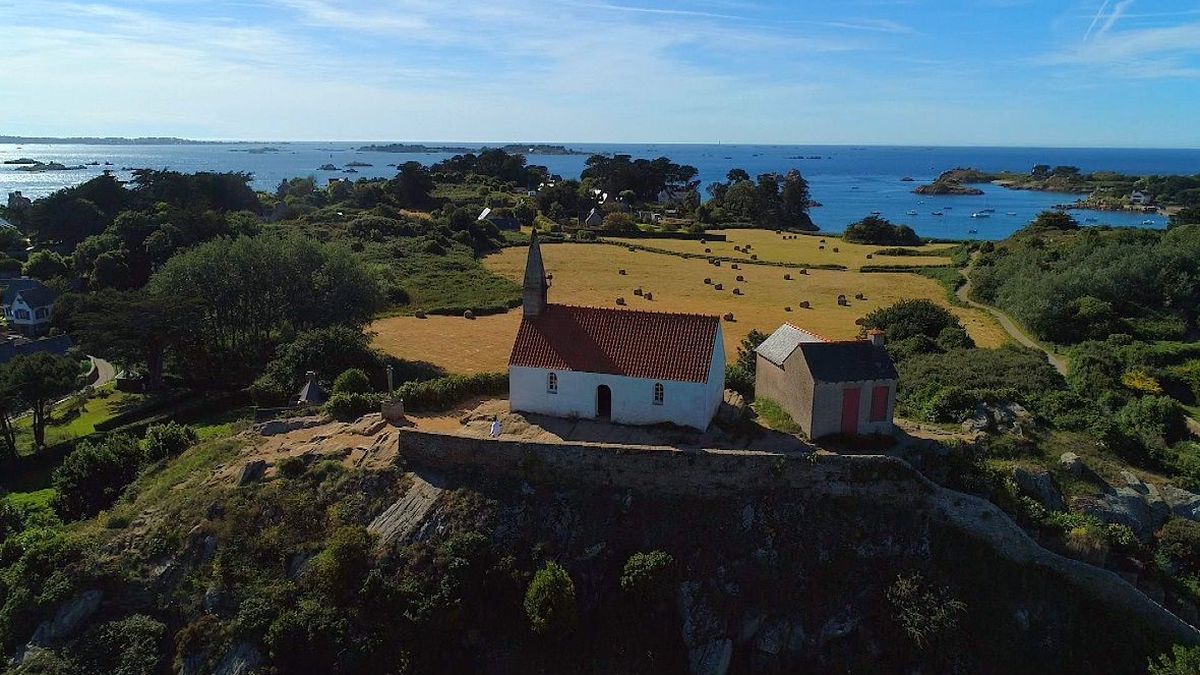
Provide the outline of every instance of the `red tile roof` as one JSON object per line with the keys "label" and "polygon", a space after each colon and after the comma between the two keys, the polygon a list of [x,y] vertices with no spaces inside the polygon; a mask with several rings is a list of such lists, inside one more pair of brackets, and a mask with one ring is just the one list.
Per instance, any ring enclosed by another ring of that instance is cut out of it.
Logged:
{"label": "red tile roof", "polygon": [[550,304],[540,316],[522,320],[509,362],[511,366],[609,374],[640,378],[703,383],[707,382],[720,321],[717,316],[666,313],[571,306]]}

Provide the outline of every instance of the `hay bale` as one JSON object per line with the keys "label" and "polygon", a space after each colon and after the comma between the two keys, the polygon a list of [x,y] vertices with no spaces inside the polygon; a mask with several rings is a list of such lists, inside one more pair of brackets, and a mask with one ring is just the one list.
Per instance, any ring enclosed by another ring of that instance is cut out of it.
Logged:
{"label": "hay bale", "polygon": [[848,306],[848,302],[847,297],[843,294],[839,294],[837,300],[838,306]]}
{"label": "hay bale", "polygon": [[824,245],[820,245],[819,248],[819,250],[824,250],[825,248],[825,246]]}
{"label": "hay bale", "polygon": [[646,292],[644,295],[644,299],[649,301],[653,301],[653,294],[650,292]]}
{"label": "hay bale", "polygon": [[413,315],[418,319],[423,319],[427,318],[427,314],[423,311],[418,311]]}
{"label": "hay bale", "polygon": [[723,316],[724,321],[729,322],[733,322],[735,321],[734,314],[732,313],[728,313]]}
{"label": "hay bale", "polygon": [[466,310],[463,314],[463,318],[470,320],[475,320],[475,314],[470,310]]}
{"label": "hay bale", "polygon": [[714,260],[713,262],[714,266],[719,267],[723,266],[722,265],[720,260]]}
{"label": "hay bale", "polygon": [[758,256],[756,254],[752,254],[751,256],[751,260],[757,261],[758,260]]}
{"label": "hay bale", "polygon": [[784,309],[785,312],[791,312],[792,310],[793,309],[789,306],[786,306]]}
{"label": "hay bale", "polygon": [[711,278],[705,278],[702,282],[706,285],[710,285],[713,283],[712,282]]}
{"label": "hay bale", "polygon": [[627,274],[627,271],[624,269],[619,269],[619,275],[621,275],[623,276]]}
{"label": "hay bale", "polygon": [[624,297],[619,297],[615,299],[618,306],[623,306],[627,303]]}
{"label": "hay bale", "polygon": [[819,243],[823,244],[826,243],[826,240],[822,238],[823,239],[819,239]]}
{"label": "hay bale", "polygon": [[736,281],[740,282],[744,282],[745,280],[744,276],[743,275],[739,275],[736,277]]}
{"label": "hay bale", "polygon": [[811,308],[811,304],[809,301],[805,300],[799,303],[799,307],[804,308],[802,309],[807,309]]}
{"label": "hay bale", "polygon": [[831,250],[835,253],[837,253],[839,252],[839,248],[837,247],[835,247]]}
{"label": "hay bale", "polygon": [[867,260],[873,259],[873,254],[867,254],[866,257]]}
{"label": "hay bale", "polygon": [[860,292],[855,295],[855,299],[858,300],[865,300],[865,296],[864,294]]}
{"label": "hay bale", "polygon": [[784,274],[784,280],[788,280],[788,281],[792,280],[792,278],[791,274]]}
{"label": "hay bale", "polygon": [[735,295],[738,296],[742,295],[742,292],[740,288],[734,288],[732,292],[734,296]]}
{"label": "hay bale", "polygon": [[724,290],[723,289],[723,284],[718,283],[714,285],[714,289],[718,291]]}
{"label": "hay bale", "polygon": [[711,253],[711,248],[705,248],[704,251],[704,253],[709,254]]}
{"label": "hay bale", "polygon": [[631,246],[630,246],[626,249],[630,252],[636,252],[637,250],[635,247]]}
{"label": "hay bale", "polygon": [[641,287],[638,287],[634,289],[633,294],[636,296],[641,296],[643,295],[643,291]]}
{"label": "hay bale", "polygon": [[740,269],[740,267],[737,263],[733,263],[730,265],[731,269]]}

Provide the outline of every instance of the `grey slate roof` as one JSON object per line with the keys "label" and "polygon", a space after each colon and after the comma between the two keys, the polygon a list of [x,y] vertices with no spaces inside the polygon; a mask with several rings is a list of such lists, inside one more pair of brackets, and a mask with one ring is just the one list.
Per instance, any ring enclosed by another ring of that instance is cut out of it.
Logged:
{"label": "grey slate roof", "polygon": [[38,280],[24,277],[14,278],[0,279],[0,286],[3,290],[0,300],[4,305],[11,305],[15,299],[18,292],[32,289],[44,285]]}
{"label": "grey slate roof", "polygon": [[824,342],[820,337],[789,324],[785,324],[778,329],[766,340],[757,347],[755,351],[772,363],[781,367],[801,343]]}
{"label": "grey slate roof", "polygon": [[898,374],[890,357],[882,346],[876,346],[867,341],[851,341],[849,342],[829,342],[803,343],[798,346],[799,353],[803,356],[815,380],[819,382],[835,383],[840,382],[856,382],[874,380],[898,380]]}
{"label": "grey slate roof", "polygon": [[57,297],[57,293],[48,287],[39,284],[39,285],[29,289],[19,291],[17,294],[27,305],[33,308],[42,307],[53,305]]}
{"label": "grey slate roof", "polygon": [[29,355],[40,352],[46,352],[56,355],[65,355],[74,345],[70,337],[66,334],[37,340],[19,340],[0,343],[0,364],[4,364],[18,356]]}

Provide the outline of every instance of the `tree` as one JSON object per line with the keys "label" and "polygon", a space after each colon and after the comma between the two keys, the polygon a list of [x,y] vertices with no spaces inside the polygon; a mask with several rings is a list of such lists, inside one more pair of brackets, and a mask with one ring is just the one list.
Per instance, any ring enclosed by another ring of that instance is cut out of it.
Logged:
{"label": "tree", "polygon": [[921,240],[908,225],[895,225],[880,216],[870,215],[861,220],[848,226],[844,233],[843,238],[849,242],[891,246],[917,246],[921,244]]}
{"label": "tree", "polygon": [[410,161],[400,166],[397,175],[387,183],[387,192],[397,206],[408,209],[427,208],[432,204],[431,194],[435,186],[431,173],[424,165],[415,161]]}
{"label": "tree", "polygon": [[11,458],[17,456],[17,449],[14,429],[12,423],[13,416],[22,408],[10,374],[12,370],[7,366],[0,366],[0,457]]}
{"label": "tree", "polygon": [[672,585],[675,562],[671,555],[661,550],[656,550],[646,553],[635,553],[627,560],[620,577],[620,583],[622,590],[640,598],[655,600],[669,595]]}
{"label": "tree", "polygon": [[[937,341],[947,329],[965,330],[958,318],[946,308],[929,300],[920,299],[902,301],[890,306],[876,309],[863,318],[862,324],[865,328],[883,330],[888,344],[902,341],[919,336]],[[958,337],[947,337],[947,340],[956,340]]]}
{"label": "tree", "polygon": [[1034,166],[1030,173],[1031,176],[1038,179],[1043,179],[1048,178],[1051,174],[1051,166],[1044,164],[1039,164]]}
{"label": "tree", "polygon": [[106,436],[102,441],[82,441],[64,460],[52,475],[52,484],[56,491],[54,502],[55,510],[66,520],[71,520],[90,517],[111,506],[126,486],[135,479],[143,456],[136,439],[123,433]]}
{"label": "tree", "polygon": [[637,225],[634,219],[630,214],[619,211],[614,211],[604,216],[602,228],[607,232],[618,233],[629,233],[638,231]]}
{"label": "tree", "polygon": [[58,277],[63,277],[67,275],[69,267],[65,258],[57,253],[46,250],[39,250],[30,255],[23,267],[22,271],[24,275],[45,281]]}
{"label": "tree", "polygon": [[361,369],[355,368],[351,368],[346,370],[337,376],[333,383],[333,393],[346,393],[363,394],[372,392],[369,380],[367,376]]}
{"label": "tree", "polygon": [[1183,208],[1169,217],[1169,226],[1174,227],[1189,224],[1200,224],[1200,206],[1192,206]]}
{"label": "tree", "polygon": [[1056,210],[1042,212],[1036,217],[1034,221],[1027,226],[1027,230],[1071,231],[1080,229],[1079,223],[1071,216],[1063,211]]}
{"label": "tree", "polygon": [[574,624],[576,617],[576,598],[574,584],[566,570],[553,562],[548,562],[536,572],[526,592],[523,605],[532,629],[537,634],[561,634],[567,632]]}
{"label": "tree", "polygon": [[72,390],[75,386],[79,373],[79,365],[71,359],[42,352],[26,356],[19,356],[10,361],[7,368],[11,390],[26,405],[32,409],[32,429],[36,448],[44,447],[46,425],[54,402]]}
{"label": "tree", "polygon": [[197,443],[198,437],[195,431],[189,426],[180,424],[172,420],[164,424],[155,424],[148,427],[142,442],[144,459],[149,464],[181,454],[189,448]]}

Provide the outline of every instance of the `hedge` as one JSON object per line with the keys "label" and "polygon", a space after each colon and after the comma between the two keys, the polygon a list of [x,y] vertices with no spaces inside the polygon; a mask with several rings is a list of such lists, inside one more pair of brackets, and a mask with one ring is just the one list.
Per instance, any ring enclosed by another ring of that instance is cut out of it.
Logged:
{"label": "hedge", "polygon": [[483,373],[472,375],[454,375],[422,382],[408,382],[398,387],[396,395],[404,401],[405,410],[415,412],[435,412],[447,410],[475,396],[502,395],[508,391],[508,373]]}

